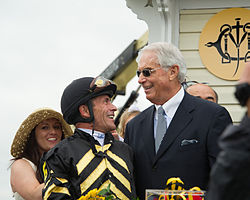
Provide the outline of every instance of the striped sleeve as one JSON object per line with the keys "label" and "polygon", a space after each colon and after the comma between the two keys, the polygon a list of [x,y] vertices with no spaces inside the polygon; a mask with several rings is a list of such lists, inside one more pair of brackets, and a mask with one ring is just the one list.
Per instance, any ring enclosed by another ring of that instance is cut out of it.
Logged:
{"label": "striped sleeve", "polygon": [[[67,176],[61,175],[61,177],[58,173],[54,173],[54,171],[61,171],[63,167],[61,165],[60,167],[60,162],[55,162],[54,160],[56,159],[50,157],[50,159],[46,160],[48,159],[41,160],[41,168],[42,176],[44,180],[45,186],[43,190],[42,195],[44,200],[69,200],[73,199],[69,189],[70,187],[70,183],[68,180]],[[52,162],[49,161],[53,160],[52,161]]]}

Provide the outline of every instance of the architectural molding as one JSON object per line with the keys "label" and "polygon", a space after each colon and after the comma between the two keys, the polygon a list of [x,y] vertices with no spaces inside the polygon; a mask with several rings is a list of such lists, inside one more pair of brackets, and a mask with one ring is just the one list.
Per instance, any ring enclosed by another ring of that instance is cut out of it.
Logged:
{"label": "architectural molding", "polygon": [[149,32],[149,43],[161,41],[165,41],[170,42],[179,47],[179,16],[180,10],[191,9],[205,9],[218,8],[241,7],[250,7],[250,0],[244,0],[212,0],[206,1],[208,0],[126,0],[127,6],[129,8],[136,14],[138,19],[145,21],[148,26]]}
{"label": "architectural molding", "polygon": [[[172,0],[156,0],[157,5],[159,14],[160,14],[161,20],[160,22],[161,26],[160,33],[161,33],[160,37],[160,41],[164,41],[173,43],[176,45],[178,45],[178,37],[176,37],[176,35],[179,36],[179,34],[177,34],[176,29],[178,32],[179,25],[179,10],[177,4],[178,1]],[[178,20],[175,19],[177,19],[178,17]]]}
{"label": "architectural molding", "polygon": [[148,26],[149,30],[149,43],[163,41],[170,42],[178,46],[179,31],[179,0],[153,0],[149,3],[154,7],[145,5],[148,5],[147,1],[143,0],[136,0],[138,1],[130,0],[126,0],[127,3],[127,7],[131,9],[137,16],[137,18],[146,22]]}

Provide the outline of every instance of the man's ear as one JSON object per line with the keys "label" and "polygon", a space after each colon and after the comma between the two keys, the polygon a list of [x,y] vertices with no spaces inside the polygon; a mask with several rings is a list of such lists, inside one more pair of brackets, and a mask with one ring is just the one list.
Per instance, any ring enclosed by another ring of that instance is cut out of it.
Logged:
{"label": "man's ear", "polygon": [[169,77],[170,80],[174,80],[177,76],[178,78],[179,70],[179,66],[178,65],[174,65],[170,67],[168,71],[169,71],[170,74]]}
{"label": "man's ear", "polygon": [[79,107],[79,111],[82,117],[85,118],[89,118],[90,117],[90,113],[87,105],[82,105],[80,106]]}

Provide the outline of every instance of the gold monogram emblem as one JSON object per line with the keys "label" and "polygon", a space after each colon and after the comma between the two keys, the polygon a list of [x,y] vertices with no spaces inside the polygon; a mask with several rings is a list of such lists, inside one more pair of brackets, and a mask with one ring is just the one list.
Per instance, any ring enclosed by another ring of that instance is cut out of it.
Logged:
{"label": "gold monogram emblem", "polygon": [[213,16],[207,23],[203,29],[200,36],[199,47],[199,51],[201,59],[204,65],[211,73],[220,78],[227,80],[238,80],[243,68],[244,68],[246,62],[250,62],[250,10],[243,8],[231,8],[222,11]]}

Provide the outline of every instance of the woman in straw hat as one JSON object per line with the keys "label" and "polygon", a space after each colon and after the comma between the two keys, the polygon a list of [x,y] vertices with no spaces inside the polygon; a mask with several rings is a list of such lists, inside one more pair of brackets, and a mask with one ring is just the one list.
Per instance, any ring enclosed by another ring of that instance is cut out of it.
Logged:
{"label": "woman in straw hat", "polygon": [[40,172],[40,170],[36,170],[40,163],[40,159],[43,153],[46,152],[60,142],[64,138],[72,135],[72,131],[70,127],[64,120],[61,114],[51,109],[45,108],[36,111],[29,115],[23,122],[19,128],[16,134],[11,147],[11,155],[15,158],[11,159],[14,161],[11,166],[11,173],[10,180],[15,199],[22,200],[31,200],[42,199],[42,189],[44,185]]}

